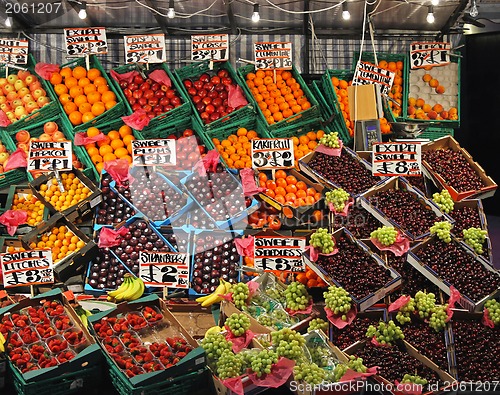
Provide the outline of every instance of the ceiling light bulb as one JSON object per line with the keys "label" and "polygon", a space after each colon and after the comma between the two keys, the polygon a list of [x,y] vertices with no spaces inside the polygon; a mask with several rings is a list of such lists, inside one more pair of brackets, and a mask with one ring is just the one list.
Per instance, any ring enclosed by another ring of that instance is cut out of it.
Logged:
{"label": "ceiling light bulb", "polygon": [[82,2],[78,4],[78,9],[79,9],[78,13],[78,17],[81,19],[85,19],[87,18],[87,14],[86,10],[87,4],[84,2]]}
{"label": "ceiling light bulb", "polygon": [[342,5],[342,18],[345,20],[349,20],[350,18],[350,13],[348,9],[347,8],[347,2],[344,2]]}
{"label": "ceiling light bulb", "polygon": [[12,16],[11,18],[10,16],[6,18],[5,22],[5,26],[8,27],[12,27]]}
{"label": "ceiling light bulb", "polygon": [[251,18],[252,22],[256,23],[259,22],[260,18],[259,9],[259,4],[254,4],[253,7],[253,12]]}
{"label": "ceiling light bulb", "polygon": [[167,16],[170,19],[176,18],[175,17],[174,1],[172,0],[169,1],[169,6],[167,14]]}
{"label": "ceiling light bulb", "polygon": [[439,0],[431,0],[431,4],[434,6],[440,5],[439,4]]}
{"label": "ceiling light bulb", "polygon": [[431,24],[435,22],[435,18],[433,12],[433,5],[429,6],[428,10],[427,19],[426,17],[427,22]]}
{"label": "ceiling light bulb", "polygon": [[471,9],[470,9],[469,13],[473,18],[477,17],[479,13],[478,10],[475,0],[473,0],[472,3]]}

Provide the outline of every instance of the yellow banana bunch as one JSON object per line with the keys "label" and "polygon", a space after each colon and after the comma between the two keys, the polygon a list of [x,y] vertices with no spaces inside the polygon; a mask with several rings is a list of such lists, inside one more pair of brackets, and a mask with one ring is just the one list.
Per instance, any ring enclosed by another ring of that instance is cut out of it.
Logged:
{"label": "yellow banana bunch", "polygon": [[214,292],[208,295],[197,298],[196,301],[202,305],[202,307],[207,307],[212,305],[216,303],[221,303],[222,299],[221,295],[227,294],[231,289],[231,284],[223,279],[221,277],[219,285]]}
{"label": "yellow banana bunch", "polygon": [[143,295],[145,287],[143,280],[128,273],[124,275],[124,280],[118,289],[108,292],[108,301],[118,302],[127,301],[132,301],[138,299]]}
{"label": "yellow banana bunch", "polygon": [[5,351],[5,345],[4,345],[6,341],[6,340],[2,333],[0,331],[0,353],[4,353]]}

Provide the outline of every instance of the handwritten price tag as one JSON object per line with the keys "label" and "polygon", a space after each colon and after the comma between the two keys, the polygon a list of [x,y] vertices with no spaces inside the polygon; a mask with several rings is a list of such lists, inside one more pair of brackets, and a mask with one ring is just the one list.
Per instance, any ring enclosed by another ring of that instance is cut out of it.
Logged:
{"label": "handwritten price tag", "polygon": [[225,61],[229,59],[229,34],[217,34],[213,35],[191,35],[191,59],[194,61],[202,61],[206,60],[217,61]]}
{"label": "handwritten price tag", "polygon": [[449,54],[451,47],[451,43],[437,42],[417,42],[410,45],[410,63],[411,69],[423,68],[429,66],[443,66],[450,63]]}
{"label": "handwritten price tag", "polygon": [[148,35],[144,35],[124,36],[125,58],[126,63],[161,63],[166,61],[165,40],[165,36],[162,34],[152,34]]}
{"label": "handwritten price tag", "polygon": [[254,241],[254,264],[256,268],[267,271],[277,270],[291,272],[305,272],[305,264],[301,256],[305,250],[305,245],[306,239],[303,237],[285,237],[263,236],[255,236]]}
{"label": "handwritten price tag", "polygon": [[374,176],[418,176],[422,174],[421,169],[421,143],[374,143],[372,147],[372,172]]}
{"label": "handwritten price tag", "polygon": [[132,141],[132,151],[133,165],[136,166],[155,165],[162,166],[176,166],[176,140],[172,139],[158,139],[156,140],[136,140]]}
{"label": "handwritten price tag", "polygon": [[21,40],[5,38],[0,38],[0,63],[21,64],[27,64],[28,54],[29,50],[28,45],[28,40]]}
{"label": "handwritten price tag", "polygon": [[3,284],[5,288],[29,285],[37,285],[54,283],[54,278],[52,260],[52,254],[50,250],[34,250],[0,255],[0,260],[2,267]]}
{"label": "handwritten price tag", "polygon": [[91,54],[104,54],[108,52],[108,48],[105,28],[101,27],[94,27],[90,28],[65,28],[64,31],[66,46],[68,56],[80,57]]}
{"label": "handwritten price tag", "polygon": [[28,163],[27,170],[30,171],[36,170],[49,171],[53,168],[60,170],[72,170],[72,144],[70,141],[58,142],[51,142],[31,141],[30,144],[28,156]]}
{"label": "handwritten price tag", "polygon": [[255,65],[256,69],[292,69],[293,62],[292,57],[292,42],[256,42],[254,45],[254,49]]}
{"label": "handwritten price tag", "polygon": [[251,147],[252,167],[256,169],[273,169],[292,168],[294,165],[294,147],[292,139],[256,139],[251,141],[252,145]]}
{"label": "handwritten price tag", "polygon": [[188,255],[183,253],[153,252],[146,252],[142,251],[139,253],[140,265],[140,278],[144,281],[145,285],[155,287],[181,288],[185,289],[189,288],[189,264]]}
{"label": "handwritten price tag", "polygon": [[353,79],[353,85],[359,85],[376,84],[380,86],[382,94],[389,94],[395,78],[395,73],[381,68],[368,62],[362,61],[358,62],[356,67],[355,72]]}

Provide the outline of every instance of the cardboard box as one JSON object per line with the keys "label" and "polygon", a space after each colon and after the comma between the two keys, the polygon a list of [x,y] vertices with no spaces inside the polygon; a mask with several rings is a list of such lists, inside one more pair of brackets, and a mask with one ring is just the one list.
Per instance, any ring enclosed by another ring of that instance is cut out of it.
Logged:
{"label": "cardboard box", "polygon": [[[58,172],[61,174],[65,174],[74,173],[77,178],[88,188],[92,191],[92,194],[78,203],[61,212],[70,222],[74,222],[77,218],[82,217],[89,213],[91,213],[93,208],[97,206],[102,200],[101,190],[87,177],[79,170],[76,168],[70,171]],[[52,215],[58,212],[53,205],[40,194],[39,191],[41,185],[46,184],[56,177],[54,172],[50,172],[42,175],[29,184],[33,193],[49,210]]]}
{"label": "cardboard box", "polygon": [[[412,248],[408,254],[408,262],[421,273],[448,295],[450,295],[450,286],[455,285],[442,278],[429,266],[422,263],[418,255],[419,251],[430,243],[434,242],[436,236],[434,236]],[[478,301],[474,301],[462,293],[460,289],[456,288],[461,294],[460,298],[458,302],[461,306],[472,312],[481,310],[484,304],[487,300],[495,298],[498,295],[500,295],[500,287],[499,287],[489,295]],[[462,248],[480,264],[490,272],[491,272],[492,276],[500,276],[500,273],[490,266],[484,258],[478,256],[461,242],[453,237],[451,242],[455,243]]]}
{"label": "cardboard box", "polygon": [[481,166],[473,160],[472,156],[451,136],[446,136],[422,146],[422,153],[435,150],[449,148],[456,152],[461,152],[467,161],[481,179],[484,185],[480,190],[459,192],[452,187],[448,185],[442,176],[433,170],[432,166],[426,161],[422,159],[423,170],[424,174],[433,181],[433,182],[438,189],[444,189],[448,190],[453,200],[457,202],[466,199],[473,199],[471,198],[481,199],[493,196],[495,193],[498,185],[489,177]]}
{"label": "cardboard box", "polygon": [[[393,269],[387,266],[383,260],[378,255],[374,253],[363,243],[353,237],[351,233],[344,228],[342,228],[333,233],[333,236],[337,242],[343,234],[350,240],[350,241],[358,246],[358,248],[364,251],[370,256],[374,263],[379,265],[389,272],[392,279],[385,286],[374,293],[365,296],[361,299],[357,300],[354,296],[350,295],[353,302],[357,307],[358,311],[363,311],[367,309],[383,298],[395,289],[401,285],[401,276]],[[311,261],[308,254],[303,254],[306,259],[306,263],[325,283],[342,287],[342,285],[316,263]]]}
{"label": "cardboard box", "polygon": [[192,301],[187,301],[184,303],[176,303],[167,301],[167,306],[179,322],[195,340],[200,340],[205,336],[206,331],[217,324],[211,311],[211,308],[203,308],[199,303]]}
{"label": "cardboard box", "polygon": [[381,99],[380,90],[378,86],[374,84],[368,84],[366,85],[352,85],[347,87],[349,107],[349,111],[352,121],[377,120],[383,116],[382,102]]}
{"label": "cardboard box", "polygon": [[429,210],[433,211],[437,218],[441,218],[453,224],[454,220],[448,215],[442,212],[436,204],[431,200],[426,198],[419,189],[413,188],[405,179],[398,177],[393,177],[386,180],[380,185],[362,194],[360,201],[362,206],[374,216],[374,217],[387,226],[392,226],[399,230],[410,240],[421,240],[430,236],[430,231],[417,235],[412,233],[401,225],[390,218],[380,209],[376,206],[376,200],[374,203],[370,202],[370,198],[374,197],[379,192],[384,191],[401,189],[406,190],[412,194],[420,205]]}
{"label": "cardboard box", "polygon": [[28,250],[31,242],[36,242],[38,237],[49,231],[55,226],[65,226],[86,244],[84,247],[74,252],[55,264],[54,265],[54,273],[57,279],[63,282],[76,275],[84,275],[87,266],[97,255],[98,249],[97,245],[84,234],[72,223],[59,212],[51,217],[48,221],[40,224],[31,232],[23,236],[21,240],[24,247]]}

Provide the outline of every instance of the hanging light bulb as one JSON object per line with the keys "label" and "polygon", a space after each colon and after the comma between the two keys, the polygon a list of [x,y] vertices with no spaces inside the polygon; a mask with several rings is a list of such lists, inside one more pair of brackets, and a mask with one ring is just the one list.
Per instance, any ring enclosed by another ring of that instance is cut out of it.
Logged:
{"label": "hanging light bulb", "polygon": [[433,11],[433,7],[431,4],[429,7],[428,5],[428,10],[427,19],[426,17],[427,22],[431,24],[434,23],[435,19]]}
{"label": "hanging light bulb", "polygon": [[342,5],[342,18],[345,20],[349,20],[350,18],[350,13],[347,7],[347,2],[344,2]]}
{"label": "hanging light bulb", "polygon": [[474,18],[478,16],[479,13],[478,10],[476,2],[476,0],[472,0],[472,5],[469,12],[470,16]]}
{"label": "hanging light bulb", "polygon": [[439,1],[441,0],[431,0],[431,4],[434,6],[435,6],[439,5]]}
{"label": "hanging light bulb", "polygon": [[87,13],[86,9],[87,5],[85,2],[81,2],[78,6],[79,9],[78,14],[79,18],[82,19],[82,20],[87,18]]}
{"label": "hanging light bulb", "polygon": [[170,19],[176,18],[175,17],[174,0],[170,0],[169,2],[169,6],[167,14],[167,16]]}
{"label": "hanging light bulb", "polygon": [[12,27],[12,17],[8,16],[5,21],[5,26],[8,27]]}
{"label": "hanging light bulb", "polygon": [[259,9],[259,3],[258,5],[257,3],[253,5],[253,12],[251,18],[252,22],[256,23],[259,22],[260,18]]}

